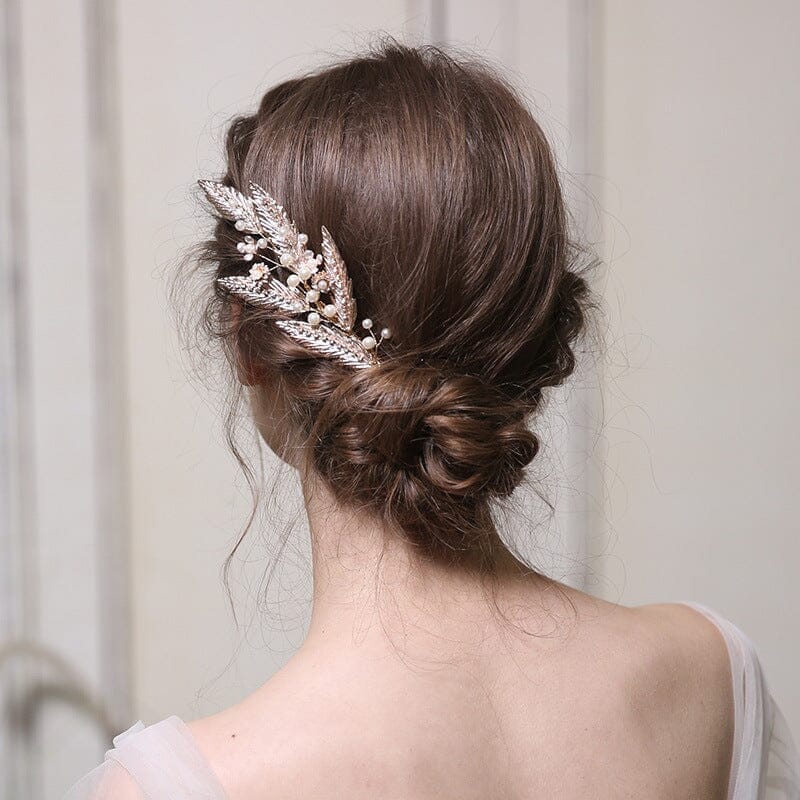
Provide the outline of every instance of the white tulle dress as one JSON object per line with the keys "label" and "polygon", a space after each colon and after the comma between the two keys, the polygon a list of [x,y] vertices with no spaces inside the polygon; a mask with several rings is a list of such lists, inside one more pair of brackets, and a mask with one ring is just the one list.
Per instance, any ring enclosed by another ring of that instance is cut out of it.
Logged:
{"label": "white tulle dress", "polygon": [[[747,636],[733,624],[705,606],[693,602],[687,604],[704,614],[715,623],[725,638],[730,658],[734,692],[735,728],[728,800],[800,800],[800,757],[785,720],[770,694],[753,644]],[[187,726],[179,717],[173,716],[147,727],[140,721],[113,739],[114,748],[106,752],[104,761],[69,790],[63,800],[227,800],[226,795],[206,760],[197,747]]]}

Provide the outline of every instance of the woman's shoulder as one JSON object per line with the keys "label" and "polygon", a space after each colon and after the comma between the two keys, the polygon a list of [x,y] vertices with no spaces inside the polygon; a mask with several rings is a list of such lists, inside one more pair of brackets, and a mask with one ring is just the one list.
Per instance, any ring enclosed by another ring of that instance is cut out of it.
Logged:
{"label": "woman's shoulder", "polygon": [[720,681],[730,687],[731,677],[736,681],[744,669],[754,673],[752,677],[762,679],[761,669],[756,647],[745,631],[730,619],[709,605],[695,601],[680,601],[639,606],[632,609],[643,625],[651,630],[651,636],[662,637],[664,648],[676,650],[689,657],[693,665],[714,670]]}
{"label": "woman's shoulder", "polygon": [[732,687],[730,640],[736,629],[731,623],[726,631],[723,617],[704,606],[691,602],[667,602],[644,605],[631,608],[632,638],[641,643],[645,657],[645,674],[650,691],[657,692],[658,688],[683,694],[685,700],[690,701],[693,695],[703,698],[703,706],[713,703],[718,720],[723,724],[729,715]]}
{"label": "woman's shoulder", "polygon": [[[675,675],[674,689],[690,688],[692,684],[712,682],[716,685],[730,685],[730,655],[722,626],[723,618],[701,604],[689,602],[664,602],[635,606],[629,606],[592,597],[581,604],[585,632],[593,646],[615,648],[619,658],[615,667],[620,675],[630,674],[632,679],[640,679],[650,686],[659,673]],[[663,680],[659,685],[668,686]]]}
{"label": "woman's shoulder", "polygon": [[[703,612],[698,604],[686,602],[664,602],[628,607],[625,622],[627,630],[622,636],[628,641],[649,685],[654,692],[659,685],[674,691],[690,691],[711,692],[713,687],[720,688],[720,705],[727,705],[730,697],[730,655],[725,637],[716,618]],[[668,682],[665,676],[673,676]]]}
{"label": "woman's shoulder", "polygon": [[698,650],[707,652],[709,663],[721,663],[726,667],[729,656],[728,639],[735,632],[746,638],[743,633],[720,613],[701,603],[692,601],[672,601],[626,607],[628,622],[634,635],[640,635],[673,650],[682,648],[684,652],[694,652]]}
{"label": "woman's shoulder", "polygon": [[800,755],[789,727],[770,690],[769,683],[755,644],[745,630],[718,611],[702,603],[689,601],[678,605],[689,608],[715,629],[726,650],[729,677],[726,683],[735,720],[731,780],[731,798],[763,797],[766,786],[782,787],[780,797],[800,797]]}

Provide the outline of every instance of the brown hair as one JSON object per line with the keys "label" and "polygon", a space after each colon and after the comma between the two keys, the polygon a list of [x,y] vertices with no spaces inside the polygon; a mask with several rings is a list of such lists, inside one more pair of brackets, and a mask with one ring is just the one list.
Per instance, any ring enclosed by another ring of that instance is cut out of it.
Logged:
{"label": "brown hair", "polygon": [[[587,283],[576,267],[579,250],[572,242],[554,158],[543,131],[511,88],[482,63],[453,57],[435,47],[409,48],[390,41],[365,55],[274,87],[264,95],[255,114],[234,118],[228,130],[226,183],[247,193],[249,180],[260,184],[279,200],[318,252],[320,227],[328,227],[348,266],[360,312],[391,328],[394,337],[381,345],[381,366],[355,371],[300,347],[280,331],[263,309],[246,308],[232,326],[229,300],[218,291],[207,317],[266,376],[279,374],[293,421],[305,437],[308,458],[340,503],[368,510],[407,537],[422,553],[439,558],[471,558],[490,568],[498,553],[492,518],[492,499],[511,495],[540,444],[526,421],[540,406],[544,389],[561,384],[575,368],[574,342],[583,329],[591,299]],[[236,248],[240,236],[231,222],[220,221],[203,253],[218,277],[247,273]]]}

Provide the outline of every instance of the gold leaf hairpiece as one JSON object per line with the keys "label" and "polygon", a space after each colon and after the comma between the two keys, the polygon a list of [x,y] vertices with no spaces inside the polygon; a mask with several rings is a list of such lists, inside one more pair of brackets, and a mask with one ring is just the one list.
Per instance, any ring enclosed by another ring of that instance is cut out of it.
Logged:
{"label": "gold leaf hairpiece", "polygon": [[[279,203],[257,183],[249,182],[249,196],[219,182],[200,179],[199,184],[215,209],[223,218],[233,221],[236,230],[245,235],[236,247],[245,262],[260,260],[251,266],[248,275],[221,278],[216,281],[225,291],[251,306],[262,306],[287,317],[276,319],[276,325],[295,341],[317,354],[337,360],[351,368],[364,368],[378,364],[377,347],[392,334],[388,328],[383,328],[378,338],[372,331],[373,323],[369,318],[362,319],[363,339],[354,330],[356,319],[356,302],[352,292],[352,284],[344,262],[334,241],[326,228],[322,227],[322,254],[316,254],[307,248],[308,236],[300,232]],[[290,272],[285,283],[271,274],[280,266]],[[261,252],[268,248],[279,260],[274,261]],[[302,319],[292,318],[293,315],[303,315]]]}

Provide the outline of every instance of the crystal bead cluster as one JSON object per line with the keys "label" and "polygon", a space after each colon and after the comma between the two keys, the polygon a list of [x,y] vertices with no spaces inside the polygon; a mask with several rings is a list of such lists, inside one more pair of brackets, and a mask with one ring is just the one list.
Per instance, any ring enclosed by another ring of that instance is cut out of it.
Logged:
{"label": "crystal bead cluster", "polygon": [[[356,369],[378,365],[377,350],[381,343],[391,337],[391,330],[385,326],[376,335],[372,319],[366,318],[361,321],[363,336],[355,333],[356,304],[346,266],[327,228],[322,227],[322,251],[319,255],[307,248],[308,236],[300,232],[281,206],[260,185],[250,182],[248,196],[219,182],[200,180],[199,184],[218,213],[234,223],[236,230],[246,234],[236,247],[245,262],[258,261],[251,266],[248,275],[220,278],[217,282],[226,292],[251,305],[267,307],[281,315],[274,322],[294,340],[318,354],[332,358]],[[284,283],[273,275],[279,266],[290,272]],[[266,255],[262,250],[268,250],[277,257],[277,262]],[[302,320],[292,317],[302,314]]]}

